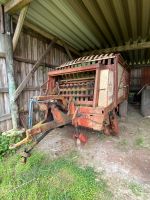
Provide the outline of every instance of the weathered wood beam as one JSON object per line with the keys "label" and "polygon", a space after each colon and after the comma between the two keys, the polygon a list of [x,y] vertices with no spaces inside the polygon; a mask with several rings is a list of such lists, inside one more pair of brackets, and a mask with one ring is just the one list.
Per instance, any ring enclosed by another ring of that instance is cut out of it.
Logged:
{"label": "weathered wood beam", "polygon": [[28,8],[28,6],[25,6],[20,12],[20,13],[17,24],[13,38],[13,51],[15,51],[18,41],[20,35],[23,25],[24,21]]}
{"label": "weathered wood beam", "polygon": [[73,60],[73,58],[67,45],[65,44],[64,43],[64,47],[68,56],[70,60]]}
{"label": "weathered wood beam", "polygon": [[19,11],[24,7],[28,5],[30,3],[31,3],[32,0],[11,0],[7,2],[4,6],[4,11],[12,14],[17,12],[18,11]]}
{"label": "weathered wood beam", "polygon": [[5,37],[5,43],[6,61],[6,66],[8,82],[9,92],[10,107],[12,120],[12,124],[14,129],[17,129],[19,126],[19,120],[18,107],[17,103],[13,101],[13,95],[16,89],[15,79],[14,75],[13,60],[13,52],[12,45],[11,28],[11,18],[9,14],[5,14],[5,25],[6,33],[4,37]]}
{"label": "weathered wood beam", "polygon": [[46,50],[36,63],[33,67],[31,71],[30,71],[22,82],[14,93],[13,98],[14,102],[15,101],[23,90],[30,79],[34,73],[38,68],[43,60],[49,52],[51,49],[56,40],[58,39],[54,38],[51,42]]}
{"label": "weathered wood beam", "polygon": [[[25,87],[23,91],[40,91],[40,86],[36,87],[32,86],[28,87]],[[9,89],[4,87],[5,88],[0,87],[0,93],[8,93]]]}
{"label": "weathered wood beam", "polygon": [[0,87],[0,93],[8,93],[8,88],[2,87],[4,88]]}
{"label": "weathered wood beam", "polygon": [[149,67],[150,69],[150,63],[146,63],[148,64],[130,64],[129,66],[132,68],[136,68]]}
{"label": "weathered wood beam", "polygon": [[[34,64],[38,61],[37,60],[33,60],[29,59],[16,56],[14,56],[14,60],[20,62],[28,63],[30,64]],[[43,62],[39,65],[42,66],[50,68],[55,68],[59,66],[57,65],[55,65],[44,62]]]}
{"label": "weathered wood beam", "polygon": [[99,54],[106,53],[117,52],[128,51],[132,50],[143,49],[150,48],[150,41],[145,42],[137,43],[130,44],[119,46],[114,47],[110,48],[101,49],[87,52],[84,53],[84,55]]}
{"label": "weathered wood beam", "polygon": [[5,58],[6,57],[6,53],[4,52],[0,52],[0,58]]}
{"label": "weathered wood beam", "polygon": [[5,114],[1,116],[0,117],[0,122],[4,122],[3,121],[11,119],[11,114]]}
{"label": "weathered wood beam", "polygon": [[[48,39],[52,40],[55,36],[45,31],[41,28],[36,25],[35,25],[27,20],[24,21],[24,26],[28,27],[29,28],[43,36]],[[81,56],[81,53],[79,52],[74,48],[68,44],[64,41],[63,41],[60,39],[58,37],[56,43],[60,46],[64,47],[64,43],[66,43],[68,47],[69,50],[73,53],[78,56]],[[15,22],[18,18],[17,16],[13,16],[13,17],[15,20]]]}

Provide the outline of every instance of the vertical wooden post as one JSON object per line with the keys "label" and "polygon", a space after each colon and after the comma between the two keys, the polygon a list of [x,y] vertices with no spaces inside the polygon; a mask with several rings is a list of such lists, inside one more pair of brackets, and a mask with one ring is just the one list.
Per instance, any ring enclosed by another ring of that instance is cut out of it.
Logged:
{"label": "vertical wooden post", "polygon": [[6,67],[8,80],[9,92],[10,105],[11,115],[12,119],[13,129],[17,129],[19,126],[19,120],[18,107],[17,103],[12,99],[14,99],[13,96],[16,89],[14,73],[13,62],[13,49],[12,45],[11,28],[11,18],[9,14],[5,14],[5,39],[4,37],[5,43],[6,61]]}

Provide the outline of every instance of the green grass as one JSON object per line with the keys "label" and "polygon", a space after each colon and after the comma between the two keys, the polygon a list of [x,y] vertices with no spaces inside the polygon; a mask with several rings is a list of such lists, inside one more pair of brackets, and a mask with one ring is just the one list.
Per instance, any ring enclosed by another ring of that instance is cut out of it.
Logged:
{"label": "green grass", "polygon": [[138,147],[144,147],[145,145],[144,138],[142,137],[140,137],[135,140],[135,145]]}
{"label": "green grass", "polygon": [[140,148],[146,148],[150,149],[150,138],[149,137],[145,137],[141,136],[141,137],[136,138],[134,143],[135,147]]}
{"label": "green grass", "polygon": [[119,141],[119,145],[123,146],[127,146],[128,144],[128,143],[127,139],[123,139]]}
{"label": "green grass", "polygon": [[133,193],[137,196],[141,196],[141,195],[143,191],[142,187],[138,184],[134,183],[130,183],[129,186],[129,187]]}
{"label": "green grass", "polygon": [[14,152],[15,154],[15,150],[10,150],[9,148],[10,144],[16,143],[16,142],[20,141],[20,137],[11,137],[3,136],[0,132],[0,160],[4,159],[2,158],[11,154],[11,156]]}
{"label": "green grass", "polygon": [[34,153],[28,160],[27,164],[22,164],[19,159],[16,155],[8,159],[4,160],[0,163],[0,199],[7,200],[62,200],[102,200],[111,199],[112,195],[108,190],[107,186],[104,180],[101,179],[97,182],[97,175],[92,168],[88,167],[84,169],[79,166],[73,161],[72,156],[65,157],[57,159],[52,161],[48,160],[45,156],[38,153]]}

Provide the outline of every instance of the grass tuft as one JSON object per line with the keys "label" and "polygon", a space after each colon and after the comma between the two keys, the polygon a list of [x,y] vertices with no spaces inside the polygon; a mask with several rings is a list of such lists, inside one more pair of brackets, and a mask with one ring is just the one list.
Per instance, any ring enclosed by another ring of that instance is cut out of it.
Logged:
{"label": "grass tuft", "polygon": [[101,200],[111,199],[111,194],[108,190],[105,181],[101,179],[98,182],[96,179],[97,174],[94,172],[93,168],[88,167],[84,169],[79,166],[73,161],[72,156],[60,158],[56,160],[52,161],[48,160],[45,156],[38,153],[34,153],[28,160],[27,164],[23,165],[19,160],[18,156],[15,155],[9,159],[3,160],[0,164],[0,199],[15,200],[23,199],[28,200],[36,199],[45,200],[47,199],[50,200],[98,200],[103,199]]}
{"label": "grass tuft", "polygon": [[119,141],[119,143],[121,146],[125,146],[129,144],[128,143],[127,139],[121,139],[123,140]]}
{"label": "grass tuft", "polygon": [[137,147],[144,147],[145,141],[144,143],[144,138],[142,137],[140,137],[136,139],[135,144]]}
{"label": "grass tuft", "polygon": [[15,154],[15,150],[10,150],[9,148],[10,144],[17,143],[19,140],[20,142],[20,137],[11,137],[3,136],[0,132],[0,160],[1,160],[5,157],[11,154],[11,156],[14,152]]}
{"label": "grass tuft", "polygon": [[141,186],[135,183],[131,183],[130,182],[129,187],[133,193],[137,196],[141,196],[141,195],[143,191],[143,190]]}

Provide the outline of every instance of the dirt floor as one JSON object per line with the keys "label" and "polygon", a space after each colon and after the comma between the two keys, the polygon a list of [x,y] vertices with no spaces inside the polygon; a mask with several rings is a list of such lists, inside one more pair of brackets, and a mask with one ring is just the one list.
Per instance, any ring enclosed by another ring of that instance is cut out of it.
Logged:
{"label": "dirt floor", "polygon": [[36,149],[46,153],[55,158],[66,154],[73,151],[77,151],[77,160],[81,166],[89,166],[94,167],[95,170],[101,174],[101,175],[107,182],[111,191],[112,191],[114,200],[120,199],[129,200],[133,200],[137,199],[142,200],[146,200],[150,199],[150,118],[144,118],[140,115],[138,107],[129,105],[128,112],[128,117],[124,122],[119,119],[120,133],[119,137],[112,137],[104,136],[103,134],[92,131],[88,131],[83,128],[82,132],[88,134],[88,142],[83,146],[77,146],[72,136],[74,132],[74,128],[70,126],[59,128],[50,132],[41,142]]}

